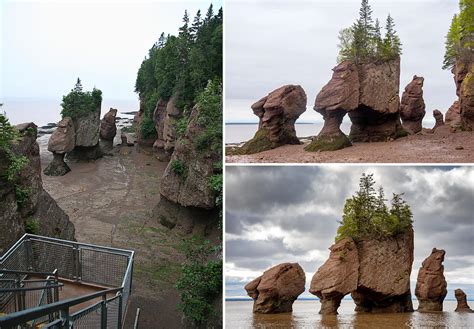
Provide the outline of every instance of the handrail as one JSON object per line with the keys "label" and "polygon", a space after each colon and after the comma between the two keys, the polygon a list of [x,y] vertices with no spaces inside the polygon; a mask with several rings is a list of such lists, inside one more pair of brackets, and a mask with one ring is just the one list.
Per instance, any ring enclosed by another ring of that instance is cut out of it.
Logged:
{"label": "handrail", "polygon": [[30,271],[14,270],[0,269],[0,274],[4,273],[5,274],[21,274],[34,275],[49,276],[53,276],[56,274],[53,272],[38,272]]}
{"label": "handrail", "polygon": [[8,288],[0,289],[0,293],[10,292],[25,291],[44,290],[42,289],[57,288],[62,287],[65,285],[62,283],[60,283],[56,285],[43,286],[35,287],[30,287],[12,288]]}
{"label": "handrail", "polygon": [[118,288],[109,289],[87,295],[49,304],[35,308],[25,310],[10,314],[0,318],[0,327],[5,329],[14,327],[15,326],[55,312],[68,310],[68,308],[85,302],[96,298],[105,296],[109,293],[114,293],[119,291],[123,289],[122,287]]}

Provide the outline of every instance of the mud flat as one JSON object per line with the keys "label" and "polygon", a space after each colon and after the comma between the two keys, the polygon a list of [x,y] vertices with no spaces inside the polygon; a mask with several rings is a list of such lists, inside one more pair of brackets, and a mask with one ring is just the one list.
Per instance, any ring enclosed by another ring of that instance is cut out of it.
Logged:
{"label": "mud flat", "polygon": [[[387,142],[359,143],[353,143],[353,146],[335,151],[308,152],[303,149],[309,144],[309,139],[304,139],[302,145],[287,145],[259,153],[247,155],[226,155],[226,163],[321,163],[325,162],[332,163],[470,163],[474,162],[474,132],[465,132],[451,133],[447,132],[431,134],[427,133],[412,135]],[[232,148],[230,145],[226,145],[226,149]]]}

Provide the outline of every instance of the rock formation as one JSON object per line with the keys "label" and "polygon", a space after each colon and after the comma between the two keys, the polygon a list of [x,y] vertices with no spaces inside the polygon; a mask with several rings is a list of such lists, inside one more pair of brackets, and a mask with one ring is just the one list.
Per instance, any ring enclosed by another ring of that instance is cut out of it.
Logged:
{"label": "rock formation", "polygon": [[458,100],[456,100],[451,106],[446,113],[445,117],[445,121],[446,125],[449,125],[453,131],[455,131],[460,130],[462,125],[461,122],[462,122],[461,117],[461,110],[460,105]]}
{"label": "rock formation", "polygon": [[75,146],[74,150],[68,153],[68,157],[70,157],[79,160],[94,160],[100,158],[102,154],[99,144],[100,126],[100,116],[101,108],[99,103],[96,109],[84,115],[73,118],[73,120],[75,131]]}
{"label": "rock formation", "polygon": [[291,312],[293,303],[302,292],[303,294],[305,287],[305,273],[299,264],[295,263],[284,263],[275,266],[264,272],[263,275],[255,279],[246,285],[245,288],[249,296],[254,299],[253,313],[278,313]]}
{"label": "rock formation", "polygon": [[58,124],[56,129],[51,136],[48,142],[48,151],[53,152],[53,161],[45,168],[44,173],[45,175],[54,176],[62,176],[69,172],[70,170],[69,166],[64,162],[64,157],[67,152],[71,152],[75,146],[75,131],[72,119],[69,117],[64,117]]}
{"label": "rock formation", "polygon": [[110,108],[110,110],[106,113],[101,121],[100,126],[100,138],[109,141],[113,141],[113,140],[116,135],[117,130],[116,125],[116,121],[117,109]]}
{"label": "rock formation", "polygon": [[301,144],[296,135],[294,124],[300,115],[306,110],[307,98],[305,93],[302,87],[298,85],[285,85],[273,91],[252,105],[251,107],[255,115],[259,116],[259,127],[254,137],[243,145],[237,152],[240,154],[250,154],[272,149],[287,144]]}
{"label": "rock formation", "polygon": [[344,296],[350,293],[356,305],[355,312],[409,312],[413,311],[410,288],[410,276],[413,260],[413,230],[393,237],[387,237],[379,239],[368,239],[355,242],[349,237],[338,242],[330,248],[331,252],[329,259],[321,266],[313,277],[311,284],[310,292],[321,298],[321,314],[336,314],[341,300]]}
{"label": "rock formation", "polygon": [[[74,239],[74,226],[69,220],[68,216],[42,187],[41,170],[39,147],[36,141],[37,133],[37,126],[33,123],[27,123],[17,126],[21,136],[17,144],[12,145],[13,152],[19,156],[25,156],[28,160],[27,165],[23,168],[14,182],[7,180],[4,176],[0,176],[0,254],[10,247],[13,243],[25,233],[25,226],[30,220],[38,223],[39,231],[34,233],[70,240]],[[4,171],[9,164],[6,156],[0,150],[0,172]],[[21,190],[21,195],[17,192]]]}
{"label": "rock formation", "polygon": [[457,301],[457,308],[456,306],[455,312],[465,312],[472,313],[474,312],[469,306],[467,303],[467,297],[463,290],[459,289],[456,289],[455,292],[455,297]]}
{"label": "rock formation", "polygon": [[459,98],[459,102],[461,119],[461,125],[460,130],[474,130],[474,63],[472,60],[462,61],[461,60],[457,62],[452,71],[456,85],[456,92]]}
{"label": "rock formation", "polygon": [[337,310],[340,305],[341,301],[344,296],[357,289],[359,262],[357,248],[352,239],[343,239],[330,247],[331,252],[329,258],[318,270],[313,277],[310,286],[309,292],[320,298],[321,306],[320,314],[338,314]]}
{"label": "rock formation", "polygon": [[331,79],[318,94],[315,101],[314,110],[318,112],[323,116],[324,121],[324,125],[319,135],[304,149],[308,151],[325,151],[341,149],[352,145],[346,135],[340,130],[340,126],[346,113],[358,107],[359,95],[359,79],[356,65],[348,61],[344,61],[333,69],[333,75]]}
{"label": "rock formation", "polygon": [[447,284],[444,275],[444,267],[442,264],[444,260],[445,252],[444,250],[439,250],[433,247],[431,255],[424,260],[418,274],[415,294],[419,302],[418,311],[422,312],[439,311],[443,311],[443,302],[447,292]]}
{"label": "rock formation", "polygon": [[432,129],[433,131],[442,126],[444,126],[443,115],[439,110],[435,109],[434,111],[433,109],[433,116],[435,120],[435,125]]}
{"label": "rock formation", "polygon": [[153,120],[155,125],[155,129],[157,133],[157,138],[153,145],[154,150],[164,149],[165,145],[164,133],[164,129],[166,114],[167,102],[161,99],[159,99],[154,110],[153,116]]}
{"label": "rock formation", "polygon": [[179,109],[176,104],[177,99],[177,95],[174,95],[168,102],[166,106],[166,114],[164,122],[163,129],[164,148],[167,153],[172,154],[174,149],[176,138],[176,126],[177,122],[182,116],[182,109]]}
{"label": "rock formation", "polygon": [[412,134],[419,133],[422,129],[422,120],[425,115],[425,104],[423,98],[423,86],[424,78],[415,75],[410,83],[406,87],[404,93],[403,91],[400,107],[400,114],[403,124],[403,128],[408,132]]}

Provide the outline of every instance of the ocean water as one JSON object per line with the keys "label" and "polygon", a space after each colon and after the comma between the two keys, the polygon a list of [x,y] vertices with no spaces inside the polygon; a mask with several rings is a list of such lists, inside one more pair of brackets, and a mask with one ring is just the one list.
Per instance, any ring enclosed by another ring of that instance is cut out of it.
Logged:
{"label": "ocean water", "polygon": [[[428,313],[420,313],[416,312],[410,313],[378,314],[358,314],[354,312],[354,304],[352,300],[343,300],[338,311],[339,315],[319,315],[320,302],[316,300],[297,300],[293,305],[293,312],[282,314],[253,314],[252,309],[253,301],[225,301],[226,328],[332,328],[427,328],[474,328],[474,313],[455,313],[456,301],[444,301],[444,312]],[[415,310],[417,306],[417,301],[413,301]]]}
{"label": "ocean water", "polygon": [[[0,109],[1,112],[5,112],[11,124],[17,124],[27,122],[33,122],[40,127],[50,123],[57,123],[61,118],[60,111],[61,113],[61,99],[17,98],[5,98],[0,101],[3,105]],[[123,117],[127,116],[120,112],[127,112],[138,111],[139,107],[139,100],[116,100],[104,98],[101,108],[101,117],[112,107],[118,109],[118,113],[117,116]]]}

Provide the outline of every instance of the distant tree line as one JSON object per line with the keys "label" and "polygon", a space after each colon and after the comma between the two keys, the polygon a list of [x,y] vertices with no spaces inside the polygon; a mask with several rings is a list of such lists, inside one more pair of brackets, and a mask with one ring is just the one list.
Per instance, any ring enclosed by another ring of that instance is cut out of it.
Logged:
{"label": "distant tree line", "polygon": [[455,65],[457,60],[466,61],[472,61],[474,57],[474,0],[459,0],[459,6],[460,12],[453,17],[450,28],[446,37],[445,48],[445,52],[443,64],[443,69],[450,69]]}
{"label": "distant tree line", "polygon": [[374,188],[375,182],[372,174],[362,174],[359,185],[359,191],[345,202],[343,213],[343,217],[337,232],[336,241],[348,237],[357,241],[369,238],[379,238],[396,235],[405,232],[413,226],[412,213],[410,207],[402,198],[402,194],[393,194],[390,208],[387,206],[383,188],[379,186],[378,194]]}
{"label": "distant tree line", "polygon": [[209,80],[222,80],[222,29],[223,13],[221,7],[215,15],[212,3],[203,17],[199,9],[192,22],[186,10],[183,17],[183,24],[179,29],[179,36],[161,34],[158,40],[148,52],[148,56],[143,61],[137,75],[135,89],[144,105],[145,116],[142,122],[142,133],[146,136],[154,133],[154,129],[149,129],[153,125],[152,114],[158,100],[162,99],[166,101],[173,95],[177,95],[176,106],[181,109],[189,109],[194,105],[196,96],[205,88]]}
{"label": "distant tree line", "polygon": [[372,18],[372,10],[367,0],[362,0],[361,7],[359,13],[359,17],[353,25],[340,31],[339,38],[339,46],[340,50],[338,58],[338,62],[349,60],[359,63],[370,61],[386,61],[394,59],[400,56],[402,51],[400,38],[396,35],[394,19],[389,14],[386,20],[385,29],[385,35],[382,37],[381,27],[378,18],[374,22]]}

